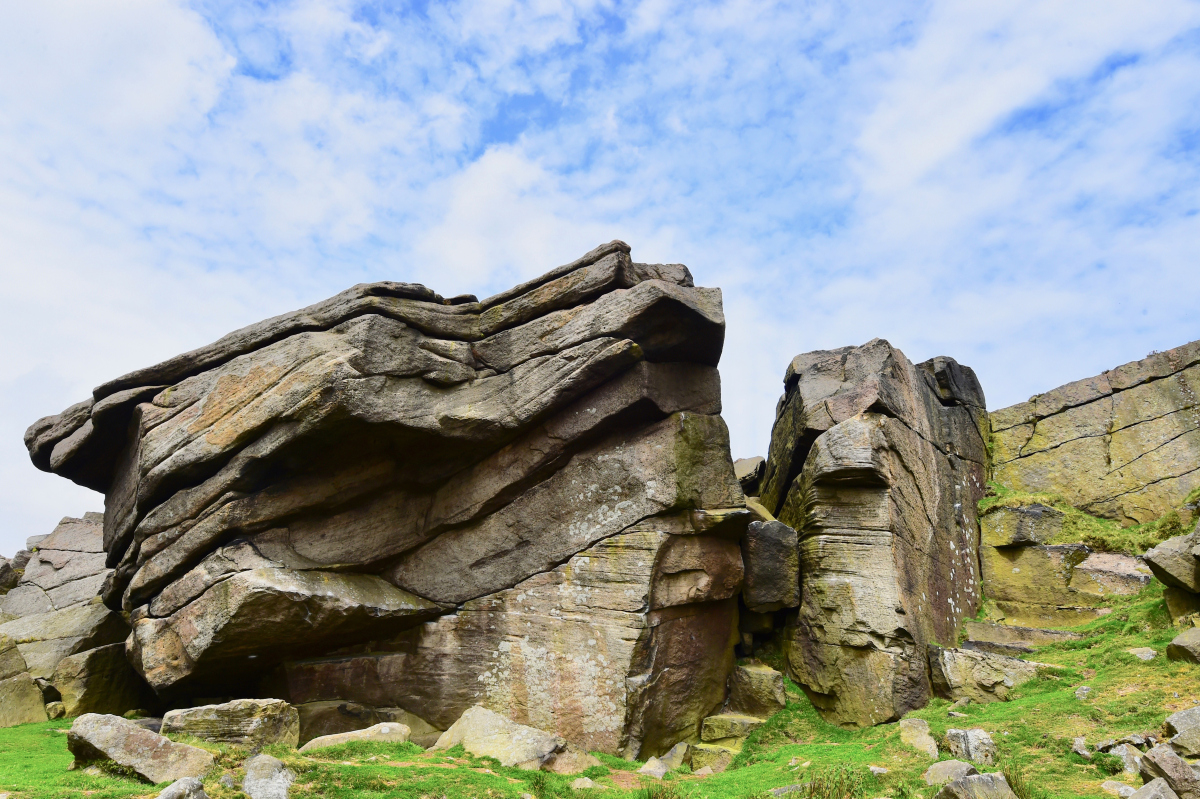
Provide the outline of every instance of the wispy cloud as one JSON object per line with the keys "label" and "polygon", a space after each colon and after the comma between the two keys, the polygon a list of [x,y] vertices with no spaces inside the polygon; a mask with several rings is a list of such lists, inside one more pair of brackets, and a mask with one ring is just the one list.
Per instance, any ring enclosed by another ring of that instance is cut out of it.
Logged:
{"label": "wispy cloud", "polygon": [[99,507],[99,497],[30,467],[19,438],[27,423],[79,399],[102,380],[212,340],[232,328],[314,301],[364,279],[417,280],[446,293],[497,291],[617,236],[632,243],[636,258],[687,262],[701,283],[725,288],[729,330],[722,373],[736,456],[764,452],[783,367],[798,352],[886,336],[916,360],[945,353],[977,367],[993,406],[1200,336],[1187,302],[1200,232],[1200,4],[1187,0],[1137,3],[1046,2],[845,4],[829,2],[485,2],[394,5],[313,0],[264,4],[131,0],[117,4],[25,3],[0,8],[0,336],[6,367],[0,374],[0,552],[49,527],[57,517]]}

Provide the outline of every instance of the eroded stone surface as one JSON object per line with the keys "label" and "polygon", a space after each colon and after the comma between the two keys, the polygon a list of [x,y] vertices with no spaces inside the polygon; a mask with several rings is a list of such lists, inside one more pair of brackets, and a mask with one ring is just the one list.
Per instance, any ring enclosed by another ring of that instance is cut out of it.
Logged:
{"label": "eroded stone surface", "polygon": [[476,706],[469,709],[443,733],[432,750],[444,750],[460,744],[470,753],[480,757],[493,757],[506,767],[516,767],[529,770],[537,770],[556,753],[566,748],[566,741],[550,733],[520,724],[480,706]]}
{"label": "eroded stone surface", "polygon": [[78,717],[72,725],[67,737],[68,748],[74,756],[77,764],[98,760],[110,760],[121,766],[131,769],[152,783],[168,782],[188,777],[202,777],[215,763],[213,755],[199,748],[173,742],[163,736],[144,729],[133,722],[116,716],[89,713]]}
{"label": "eroded stone surface", "polygon": [[299,730],[299,718],[297,710],[284,701],[276,699],[242,699],[224,703],[169,711],[163,717],[161,731],[165,734],[171,733],[190,736],[211,742],[236,744],[255,749],[278,743],[293,747],[298,746]]}
{"label": "eroded stone surface", "polygon": [[930,663],[934,690],[939,696],[951,700],[968,699],[975,702],[983,703],[1004,700],[1011,689],[1036,677],[1039,665],[1014,658],[977,651],[962,649],[952,649],[930,646]]}

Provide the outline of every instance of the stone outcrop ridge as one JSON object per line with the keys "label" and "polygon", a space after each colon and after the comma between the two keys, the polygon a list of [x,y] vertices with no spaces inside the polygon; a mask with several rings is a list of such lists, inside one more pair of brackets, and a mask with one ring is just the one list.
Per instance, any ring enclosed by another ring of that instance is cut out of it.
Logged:
{"label": "stone outcrop ridge", "polygon": [[[980,602],[976,505],[984,490],[987,426],[984,395],[972,370],[944,357],[915,366],[885,340],[877,339],[865,345],[796,356],[787,372],[761,486],[761,506],[799,534],[801,595],[798,611],[789,615],[784,636],[789,671],[828,720],[850,727],[891,721],[925,704],[931,693],[927,647],[931,643],[954,646],[962,618],[973,616]],[[758,573],[758,565],[748,561],[747,572]]]}
{"label": "stone outcrop ridge", "polygon": [[728,451],[717,370],[725,330],[719,290],[695,287],[685,266],[634,264],[622,242],[612,242],[565,266],[490,299],[442,298],[423,286],[390,282],[358,286],[317,305],[245,328],[211,345],[104,384],[87,400],[32,425],[25,437],[33,464],[105,493],[106,604],[131,614],[130,659],[155,690],[176,696],[272,695],[299,703],[341,700],[407,710],[443,730],[475,703],[593,749],[645,757],[699,732],[700,721],[722,703],[736,635],[736,604],[743,574],[738,540],[749,517]]}
{"label": "stone outcrop ridge", "polygon": [[10,590],[0,598],[0,616],[18,617],[61,610],[90,602],[96,597],[112,569],[106,568],[103,541],[103,514],[88,512],[82,519],[65,517],[51,534],[31,541],[33,551],[25,550],[19,558],[23,572]]}
{"label": "stone outcrop ridge", "polygon": [[1058,388],[1024,402],[991,413],[995,481],[1021,491],[1057,493],[1083,511],[1129,524],[1151,521],[1179,505],[1200,481],[1200,341],[1196,341]]}

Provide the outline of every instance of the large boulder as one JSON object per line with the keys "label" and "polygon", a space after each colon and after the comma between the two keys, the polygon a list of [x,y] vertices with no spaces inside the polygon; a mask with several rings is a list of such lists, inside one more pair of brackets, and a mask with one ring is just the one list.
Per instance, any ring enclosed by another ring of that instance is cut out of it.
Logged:
{"label": "large boulder", "polygon": [[963,618],[973,616],[981,601],[977,501],[983,496],[986,459],[987,418],[983,393],[972,371],[945,357],[915,365],[884,340],[876,339],[865,345],[798,355],[788,368],[759,499],[767,511],[797,531],[800,543],[801,602],[785,633],[788,669],[826,719],[843,726],[859,726],[891,721],[924,704],[930,696],[926,647],[930,643],[954,645]]}
{"label": "large boulder", "polygon": [[1168,539],[1145,553],[1144,560],[1157,578],[1168,586],[1194,594],[1200,592],[1200,559],[1192,552],[1200,542],[1200,523],[1191,534],[1176,536]]}
{"label": "large boulder", "polygon": [[934,795],[934,799],[1018,799],[1017,795],[1008,784],[1005,776],[1000,772],[968,775],[947,784]]}
{"label": "large boulder", "polygon": [[953,701],[965,699],[979,703],[1002,701],[1008,697],[1011,689],[1035,678],[1041,664],[1021,660],[1016,658],[968,649],[953,649],[930,646],[930,661],[932,681],[935,693],[940,697]]}
{"label": "large boulder", "polygon": [[169,711],[163,717],[161,730],[163,734],[187,735],[210,742],[235,744],[257,749],[273,744],[282,744],[295,748],[299,743],[299,718],[297,710],[284,701],[276,699],[242,699],[224,703]]}
{"label": "large boulder", "polygon": [[142,728],[133,722],[116,716],[89,713],[76,718],[68,733],[67,744],[78,765],[105,759],[130,770],[152,783],[168,782],[188,777],[202,777],[215,763],[214,756],[199,748],[173,742],[161,735]]}
{"label": "large boulder", "polygon": [[100,647],[67,657],[58,663],[51,682],[60,695],[66,717],[90,713],[121,715],[131,710],[150,707],[156,703],[156,699],[144,681],[132,667],[126,657],[124,644],[118,643]]}
{"label": "large boulder", "polygon": [[1170,789],[1176,793],[1180,799],[1200,799],[1200,778],[1186,760],[1180,757],[1169,744],[1158,744],[1141,756],[1140,775],[1145,783],[1161,778],[1165,780]]}
{"label": "large boulder", "polygon": [[[276,696],[300,703],[336,700],[403,709],[444,729],[476,702],[565,736],[586,748],[646,757],[699,734],[701,721],[718,707],[732,658],[743,573],[740,539],[749,518],[720,413],[719,359],[725,333],[720,291],[695,286],[685,266],[634,263],[624,242],[613,242],[533,280],[485,300],[442,297],[421,285],[387,282],[356,286],[328,300],[236,331],[217,342],[98,386],[90,398],[29,427],[25,441],[34,465],[104,493],[105,603],[132,619],[129,659],[155,690],[178,706],[202,696]],[[334,672],[384,669],[402,660],[405,669],[381,690]],[[636,543],[629,553],[604,548],[616,540]],[[316,685],[296,675],[322,673]]]}
{"label": "large boulder", "polygon": [[444,750],[462,744],[466,751],[479,757],[493,757],[503,766],[532,770],[538,770],[557,753],[565,750],[567,745],[564,740],[550,733],[516,723],[481,706],[476,706],[469,709],[447,729],[431,749]]}
{"label": "large boulder", "polygon": [[958,758],[984,765],[995,765],[998,753],[997,748],[989,733],[979,727],[970,729],[947,729],[945,736],[946,741],[951,754]]}
{"label": "large boulder", "polygon": [[1023,491],[1057,493],[1083,511],[1129,524],[1149,522],[1176,508],[1193,489],[1200,486],[1200,426],[1193,411],[1200,386],[1200,340],[1111,369],[1096,377],[1076,381],[991,414],[994,478],[1000,484]]}

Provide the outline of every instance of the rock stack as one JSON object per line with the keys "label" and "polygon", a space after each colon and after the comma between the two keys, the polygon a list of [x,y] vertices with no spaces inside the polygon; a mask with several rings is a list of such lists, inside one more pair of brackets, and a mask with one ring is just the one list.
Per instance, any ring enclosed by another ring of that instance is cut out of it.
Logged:
{"label": "rock stack", "polygon": [[132,618],[128,657],[154,690],[178,702],[193,696],[276,696],[298,703],[346,701],[405,710],[443,730],[476,703],[590,749],[646,757],[698,733],[701,721],[722,704],[732,663],[742,566],[738,541],[749,517],[730,459],[717,370],[724,334],[720,291],[695,287],[685,266],[634,264],[624,243],[612,242],[563,267],[481,302],[469,295],[445,299],[423,286],[389,282],[357,286],[322,303],[239,330],[213,344],[101,385],[92,397],[30,427],[25,440],[34,464],[106,494],[102,541],[108,569],[103,601]]}
{"label": "rock stack", "polygon": [[[949,358],[937,358],[915,366],[887,342],[877,338],[866,345],[797,355],[787,371],[761,487],[760,507],[799,534],[799,608],[780,615],[789,672],[827,719],[844,726],[864,726],[894,720],[926,703],[931,694],[928,644],[955,645],[963,618],[974,616],[981,600],[977,503],[982,496],[987,465],[987,417],[983,393],[973,372]],[[748,575],[763,569],[751,558],[746,565]]]}

